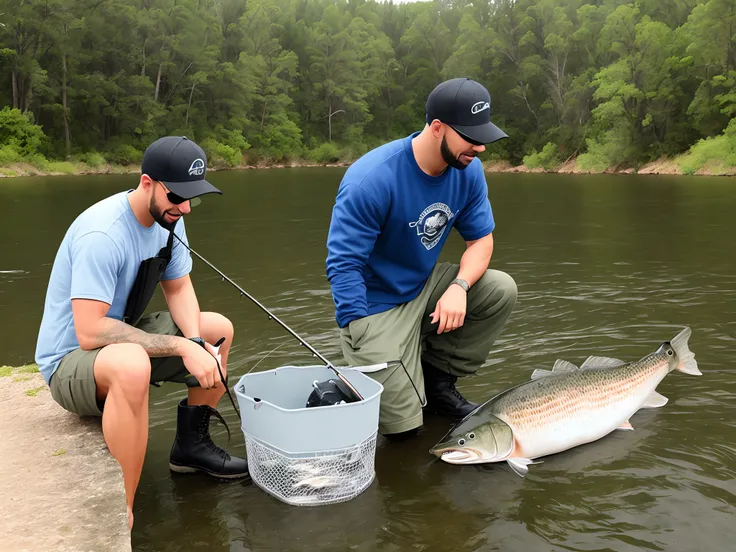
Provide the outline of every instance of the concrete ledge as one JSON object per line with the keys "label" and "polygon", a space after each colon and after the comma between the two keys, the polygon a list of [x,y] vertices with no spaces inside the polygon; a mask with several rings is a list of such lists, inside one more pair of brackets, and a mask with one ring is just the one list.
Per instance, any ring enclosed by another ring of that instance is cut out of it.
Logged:
{"label": "concrete ledge", "polygon": [[50,550],[59,551],[94,551],[127,552],[131,550],[130,533],[127,526],[127,513],[122,473],[118,464],[108,451],[101,432],[101,420],[97,418],[80,418],[62,409],[51,397],[48,387],[35,366],[17,368],[0,367],[0,404],[4,405],[0,423],[1,448],[0,457],[0,548],[3,552]]}

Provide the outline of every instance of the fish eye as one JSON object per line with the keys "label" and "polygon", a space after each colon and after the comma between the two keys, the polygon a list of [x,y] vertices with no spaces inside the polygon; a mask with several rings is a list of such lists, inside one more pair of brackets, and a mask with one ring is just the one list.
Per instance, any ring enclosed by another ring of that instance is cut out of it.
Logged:
{"label": "fish eye", "polygon": [[470,439],[474,439],[475,438],[475,434],[472,432],[468,434],[468,438]]}
{"label": "fish eye", "polygon": [[672,356],[674,353],[672,349],[668,349],[666,353],[668,356]]}
{"label": "fish eye", "polygon": [[463,446],[464,446],[466,442],[464,438],[460,438],[458,441],[458,445],[462,447]]}

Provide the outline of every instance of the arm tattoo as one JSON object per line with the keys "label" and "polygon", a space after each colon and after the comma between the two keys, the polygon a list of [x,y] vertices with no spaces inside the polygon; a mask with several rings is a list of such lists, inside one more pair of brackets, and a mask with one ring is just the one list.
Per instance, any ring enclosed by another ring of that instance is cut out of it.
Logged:
{"label": "arm tattoo", "polygon": [[177,356],[178,350],[177,344],[178,340],[177,336],[172,336],[148,333],[118,320],[107,317],[103,319],[103,327],[95,339],[95,348],[103,347],[107,345],[119,343],[134,343],[143,347],[150,357],[164,357]]}

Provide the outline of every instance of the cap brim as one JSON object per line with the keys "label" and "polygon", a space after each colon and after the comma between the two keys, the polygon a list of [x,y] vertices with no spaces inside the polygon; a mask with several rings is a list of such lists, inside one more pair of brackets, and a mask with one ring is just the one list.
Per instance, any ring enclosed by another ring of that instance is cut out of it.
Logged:
{"label": "cap brim", "polygon": [[196,180],[198,181],[182,182],[171,182],[163,181],[164,184],[170,191],[179,196],[186,199],[192,199],[203,195],[212,193],[223,194],[221,191],[205,180]]}
{"label": "cap brim", "polygon": [[459,133],[473,140],[482,144],[486,144],[494,142],[501,139],[508,138],[507,134],[491,122],[489,122],[483,125],[472,126],[450,125],[450,126]]}

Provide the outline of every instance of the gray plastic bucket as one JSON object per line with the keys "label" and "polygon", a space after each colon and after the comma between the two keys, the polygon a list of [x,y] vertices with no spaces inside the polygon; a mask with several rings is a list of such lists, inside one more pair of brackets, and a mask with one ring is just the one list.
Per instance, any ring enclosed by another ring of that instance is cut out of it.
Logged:
{"label": "gray plastic bucket", "polygon": [[272,370],[244,375],[234,386],[242,419],[241,428],[245,437],[250,472],[254,482],[265,491],[290,504],[301,505],[327,504],[349,500],[367,488],[375,477],[374,462],[382,385],[355,369],[339,368],[340,373],[363,395],[364,401],[321,407],[306,408],[306,402],[313,389],[313,382],[336,378],[334,372],[324,366],[286,366]]}

